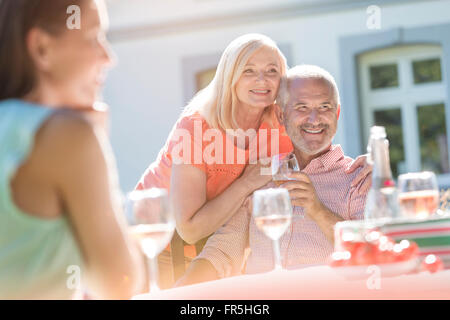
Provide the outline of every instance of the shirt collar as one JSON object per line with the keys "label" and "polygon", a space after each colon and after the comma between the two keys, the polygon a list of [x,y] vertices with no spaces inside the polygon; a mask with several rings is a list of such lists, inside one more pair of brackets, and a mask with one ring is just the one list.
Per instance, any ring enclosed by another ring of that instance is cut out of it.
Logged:
{"label": "shirt collar", "polygon": [[344,155],[342,148],[340,145],[332,145],[329,151],[314,159],[301,171],[309,171],[313,172],[318,169],[322,167],[326,170],[330,169],[333,165],[341,159]]}

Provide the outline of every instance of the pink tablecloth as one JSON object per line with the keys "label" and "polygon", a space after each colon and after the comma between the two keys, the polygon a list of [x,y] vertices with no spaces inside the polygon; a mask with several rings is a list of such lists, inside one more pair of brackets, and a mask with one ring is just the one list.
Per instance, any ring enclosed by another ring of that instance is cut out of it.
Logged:
{"label": "pink tablecloth", "polygon": [[450,269],[432,274],[427,272],[391,277],[377,277],[376,273],[371,272],[359,280],[348,280],[328,266],[316,266],[307,268],[253,275],[245,275],[160,291],[160,292],[139,295],[132,298],[138,300],[280,300],[323,299],[450,299]]}

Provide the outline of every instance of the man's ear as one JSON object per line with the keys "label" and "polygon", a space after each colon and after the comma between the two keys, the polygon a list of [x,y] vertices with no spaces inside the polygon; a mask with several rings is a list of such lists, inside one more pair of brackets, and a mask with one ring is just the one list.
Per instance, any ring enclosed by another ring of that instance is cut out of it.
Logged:
{"label": "man's ear", "polygon": [[283,112],[282,108],[277,104],[275,102],[274,107],[275,114],[277,118],[277,119],[280,124],[283,124],[284,119]]}
{"label": "man's ear", "polygon": [[50,53],[50,44],[51,40],[50,35],[38,28],[32,28],[28,33],[26,37],[26,44],[28,52],[35,66],[38,70],[45,71],[49,69],[51,64]]}
{"label": "man's ear", "polygon": [[337,107],[337,120],[339,120],[340,113],[341,109],[341,105],[339,104]]}

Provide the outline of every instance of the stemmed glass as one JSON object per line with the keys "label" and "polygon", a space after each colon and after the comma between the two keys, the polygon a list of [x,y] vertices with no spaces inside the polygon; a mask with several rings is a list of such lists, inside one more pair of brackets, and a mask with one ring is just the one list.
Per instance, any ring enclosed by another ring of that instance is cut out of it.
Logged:
{"label": "stemmed glass", "polygon": [[149,286],[151,292],[159,291],[158,280],[158,269],[157,256],[167,245],[170,241],[173,235],[175,227],[175,220],[173,212],[170,208],[169,204],[167,191],[165,189],[151,188],[151,189],[131,191],[128,195],[126,205],[126,212],[128,220],[131,226],[131,234],[138,240],[141,247],[149,262],[149,269],[150,281]]}
{"label": "stemmed glass", "polygon": [[300,172],[300,168],[297,159],[293,153],[286,154],[282,154],[276,155],[272,157],[271,165],[272,175],[272,179],[275,183],[278,186],[285,182],[294,179],[289,177],[289,174],[293,172]]}
{"label": "stemmed glass", "polygon": [[[272,180],[278,187],[284,183],[291,180],[296,180],[288,176],[294,172],[300,172],[300,167],[294,153],[283,153],[285,154],[280,154],[273,156],[271,160],[271,164]],[[293,217],[294,220],[304,217],[297,212]]]}
{"label": "stemmed glass", "polygon": [[418,218],[426,218],[433,214],[435,214],[439,205],[439,191],[436,177],[433,172],[426,171],[422,172],[402,174],[398,177],[398,181],[399,195],[398,194],[399,205],[403,215],[407,217]]}
{"label": "stemmed glass", "polygon": [[275,270],[281,270],[282,268],[279,243],[279,239],[290,225],[292,217],[292,206],[288,191],[284,188],[268,188],[270,189],[256,190],[253,195],[253,211],[252,213],[258,228],[273,241],[273,245],[275,265]]}

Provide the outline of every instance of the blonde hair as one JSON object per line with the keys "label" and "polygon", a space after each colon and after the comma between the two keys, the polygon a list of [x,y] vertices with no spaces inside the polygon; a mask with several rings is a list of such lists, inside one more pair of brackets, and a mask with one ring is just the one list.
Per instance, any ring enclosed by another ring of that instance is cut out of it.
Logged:
{"label": "blonde hair", "polygon": [[[268,47],[274,50],[278,54],[280,62],[280,73],[282,77],[286,74],[287,66],[286,59],[274,41],[268,37],[261,34],[247,34],[237,38],[230,43],[224,51],[221,57],[214,77],[207,87],[197,93],[184,110],[183,114],[198,112],[202,115],[211,127],[224,130],[229,129],[238,129],[236,118],[237,98],[235,90],[235,86],[239,79],[249,58],[259,49],[263,47]],[[271,106],[265,110],[264,118],[269,118],[273,108]]]}

